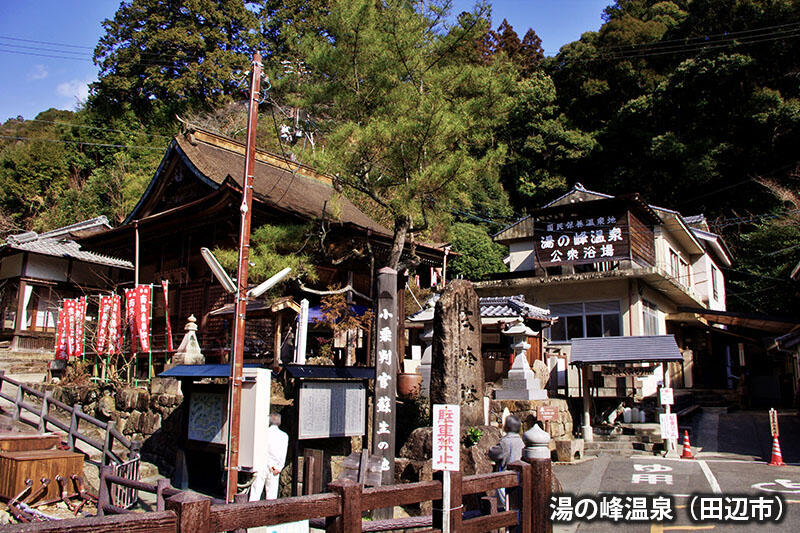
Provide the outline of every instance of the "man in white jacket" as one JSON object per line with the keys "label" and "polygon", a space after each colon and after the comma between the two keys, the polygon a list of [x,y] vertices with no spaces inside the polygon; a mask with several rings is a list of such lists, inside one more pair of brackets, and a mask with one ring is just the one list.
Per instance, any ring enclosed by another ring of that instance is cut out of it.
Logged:
{"label": "man in white jacket", "polygon": [[256,457],[254,462],[255,478],[251,486],[249,500],[254,501],[260,500],[262,492],[266,485],[266,499],[277,499],[279,488],[279,476],[285,464],[288,445],[288,435],[279,428],[281,421],[281,415],[273,412],[270,416],[270,425],[267,431],[267,440],[265,453]]}

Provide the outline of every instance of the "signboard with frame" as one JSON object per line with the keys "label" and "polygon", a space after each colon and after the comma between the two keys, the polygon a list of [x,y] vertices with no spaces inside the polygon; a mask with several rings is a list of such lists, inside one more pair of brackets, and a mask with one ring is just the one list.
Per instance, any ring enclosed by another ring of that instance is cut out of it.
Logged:
{"label": "signboard with frame", "polygon": [[673,413],[667,414],[663,413],[659,415],[659,419],[661,428],[661,435],[664,440],[677,440],[679,437],[679,433],[677,419],[677,415]]}
{"label": "signboard with frame", "polygon": [[298,393],[298,406],[299,412],[298,439],[307,439],[360,436],[365,433],[366,401],[366,388],[362,382],[344,381],[312,381],[302,383]]}
{"label": "signboard with frame", "polygon": [[433,408],[433,450],[432,469],[446,471],[460,471],[460,406],[452,404],[435,404]]}
{"label": "signboard with frame", "polygon": [[539,406],[537,410],[537,419],[540,421],[544,421],[557,420],[559,413],[559,408],[556,406]]}

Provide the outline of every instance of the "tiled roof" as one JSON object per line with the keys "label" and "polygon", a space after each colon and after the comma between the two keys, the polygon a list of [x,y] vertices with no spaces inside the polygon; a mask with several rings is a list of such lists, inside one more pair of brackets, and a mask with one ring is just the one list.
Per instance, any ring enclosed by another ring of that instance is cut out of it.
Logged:
{"label": "tiled roof", "polygon": [[481,317],[515,317],[530,318],[540,320],[551,320],[550,311],[524,302],[524,296],[518,295],[519,296],[501,297],[480,297]]}
{"label": "tiled roof", "polygon": [[64,235],[60,230],[56,230],[40,235],[34,232],[28,232],[21,234],[9,236],[3,248],[11,249],[57,257],[71,258],[79,261],[118,268],[133,269],[133,264],[129,261],[115,258],[92,252],[81,250],[81,245],[71,239],[47,237],[46,235],[51,234]]}
{"label": "tiled roof", "polygon": [[[526,303],[522,294],[515,296],[487,297],[479,297],[481,318],[527,318],[544,321],[551,321],[554,317],[549,316],[551,311]],[[425,322],[433,319],[434,307],[439,298],[438,293],[427,300],[425,308],[410,316],[409,320],[416,322]]]}
{"label": "tiled roof", "polygon": [[684,216],[684,219],[687,224],[696,224],[704,222],[706,220],[704,214],[700,214],[698,215]]}

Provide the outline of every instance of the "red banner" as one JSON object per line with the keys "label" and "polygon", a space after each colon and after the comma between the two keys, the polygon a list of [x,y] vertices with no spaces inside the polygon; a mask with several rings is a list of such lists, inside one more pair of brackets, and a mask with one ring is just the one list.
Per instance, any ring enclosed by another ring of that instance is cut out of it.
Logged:
{"label": "red banner", "polygon": [[136,308],[137,306],[136,289],[125,289],[126,311],[125,321],[130,331],[130,346],[132,355],[136,350],[136,335],[137,331],[136,322]]}
{"label": "red banner", "polygon": [[68,324],[66,308],[62,306],[59,310],[58,322],[55,353],[55,359],[59,359],[68,360],[67,330],[67,324]]}
{"label": "red banner", "polygon": [[98,324],[95,339],[95,350],[98,355],[103,354],[106,348],[106,343],[109,336],[109,321],[111,312],[112,300],[112,296],[99,296],[98,313]]}
{"label": "red banner", "polygon": [[139,285],[136,289],[136,303],[135,316],[139,340],[142,351],[149,352],[151,348],[150,345],[150,317],[152,297],[152,285]]}
{"label": "red banner", "polygon": [[165,313],[166,327],[166,350],[170,352],[174,351],[173,345],[173,341],[172,332],[169,313],[168,292],[169,282],[168,280],[162,280],[162,286],[164,298]]}
{"label": "red banner", "polygon": [[75,353],[76,341],[75,337],[76,317],[76,300],[72,299],[68,299],[63,301],[66,317],[66,338],[67,352],[69,357],[75,357]]}
{"label": "red banner", "polygon": [[78,299],[77,298],[75,304],[75,316],[76,320],[75,327],[75,356],[83,355],[84,349],[84,330],[86,310],[86,299],[85,297]]}
{"label": "red banner", "polygon": [[120,296],[116,294],[110,297],[111,301],[111,305],[108,323],[107,354],[112,355],[122,353],[123,345],[122,325],[121,306],[121,300]]}

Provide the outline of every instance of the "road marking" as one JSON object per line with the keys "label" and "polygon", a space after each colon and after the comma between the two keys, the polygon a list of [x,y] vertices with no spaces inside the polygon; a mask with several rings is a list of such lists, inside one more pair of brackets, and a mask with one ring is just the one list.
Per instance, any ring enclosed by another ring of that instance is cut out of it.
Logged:
{"label": "road marking", "polygon": [[721,488],[718,482],[706,462],[702,460],[698,460],[697,462],[704,474],[710,486],[713,493],[718,494],[722,493]]}

